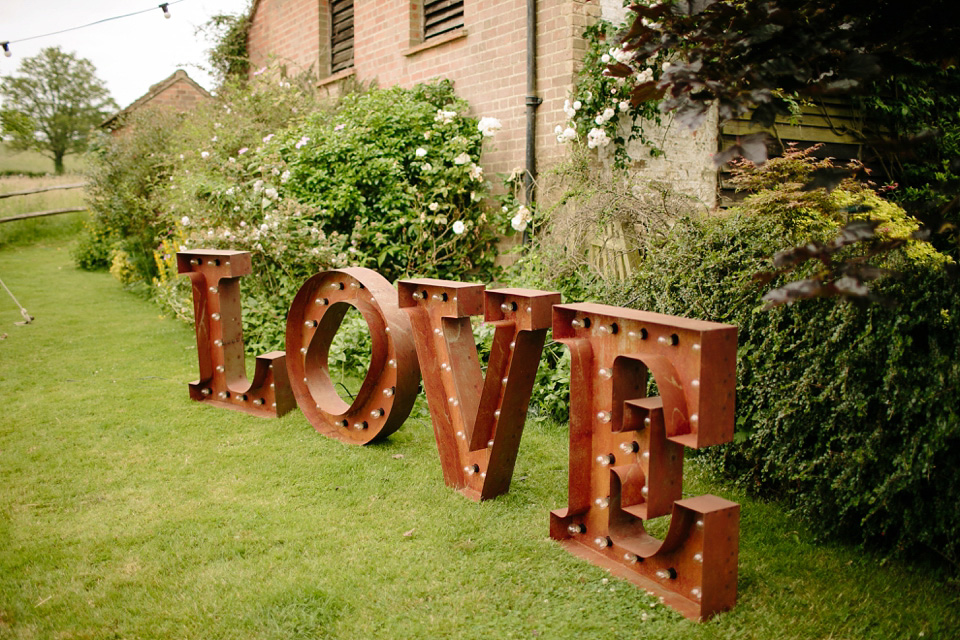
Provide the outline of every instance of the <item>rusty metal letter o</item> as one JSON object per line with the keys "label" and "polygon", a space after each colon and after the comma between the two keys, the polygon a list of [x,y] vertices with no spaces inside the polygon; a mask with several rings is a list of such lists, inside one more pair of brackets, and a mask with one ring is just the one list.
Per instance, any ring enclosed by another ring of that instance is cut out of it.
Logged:
{"label": "rusty metal letter o", "polygon": [[[287,370],[295,398],[303,413],[319,433],[352,444],[366,444],[389,435],[398,429],[409,415],[418,393],[420,373],[410,321],[398,307],[396,291],[386,279],[375,271],[363,268],[346,268],[323,272],[308,279],[298,292],[289,310],[286,327]],[[360,312],[368,325],[372,344],[370,365],[359,391],[351,404],[344,402],[337,393],[329,374],[328,363],[329,348],[344,316],[351,306]]]}

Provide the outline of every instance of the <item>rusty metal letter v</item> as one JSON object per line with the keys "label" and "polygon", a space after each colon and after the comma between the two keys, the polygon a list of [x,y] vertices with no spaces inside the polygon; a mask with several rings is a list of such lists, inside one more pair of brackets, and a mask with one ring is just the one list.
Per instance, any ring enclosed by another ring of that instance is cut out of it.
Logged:
{"label": "rusty metal letter v", "polygon": [[[473,500],[491,499],[508,491],[514,467],[531,394],[554,304],[560,304],[560,293],[521,289],[484,290],[483,285],[432,279],[411,279],[398,282],[399,306],[408,313],[413,327],[416,348],[441,461],[445,483]],[[496,328],[485,378],[481,368],[470,318],[481,313]]]}

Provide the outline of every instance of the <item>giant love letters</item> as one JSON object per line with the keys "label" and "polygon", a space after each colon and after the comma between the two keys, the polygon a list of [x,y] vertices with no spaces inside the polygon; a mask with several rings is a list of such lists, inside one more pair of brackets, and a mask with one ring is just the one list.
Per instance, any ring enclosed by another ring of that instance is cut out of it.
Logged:
{"label": "giant love letters", "polygon": [[[178,269],[192,278],[200,379],[189,386],[192,399],[260,415],[281,415],[297,404],[318,432],[350,444],[366,444],[396,431],[408,417],[418,392],[421,371],[446,484],[475,500],[493,498],[508,490],[547,328],[572,354],[568,505],[550,514],[550,535],[570,551],[661,596],[663,602],[692,619],[704,619],[732,607],[736,600],[739,505],[711,495],[682,499],[683,450],[728,442],[733,436],[736,345],[736,327],[596,304],[561,304],[558,293],[519,289],[485,290],[482,285],[430,279],[402,280],[396,290],[377,272],[361,268],[330,270],[307,279],[290,306],[286,327],[286,351],[259,356],[253,383],[246,383],[240,322],[239,278],[250,271],[250,255],[244,252],[198,250],[178,254]],[[328,372],[329,347],[347,310],[352,306],[363,315],[371,335],[371,365],[357,395],[349,405],[337,395]],[[485,376],[479,363],[470,317],[481,313],[496,329]],[[670,515],[668,535],[661,541],[646,533],[644,520]],[[661,396],[647,397],[648,373]]]}

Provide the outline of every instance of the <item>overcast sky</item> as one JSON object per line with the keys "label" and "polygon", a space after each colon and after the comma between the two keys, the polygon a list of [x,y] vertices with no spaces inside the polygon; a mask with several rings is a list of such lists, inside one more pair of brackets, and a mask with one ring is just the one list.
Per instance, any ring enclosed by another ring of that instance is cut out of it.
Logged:
{"label": "overcast sky", "polygon": [[[194,32],[212,16],[221,13],[239,14],[249,7],[249,0],[183,0],[179,3],[169,0],[171,19],[164,19],[158,0],[0,0],[0,42],[10,41],[11,57],[0,56],[0,76],[14,73],[23,58],[35,55],[43,48],[56,46],[92,61],[100,78],[104,80],[119,106],[125,107],[148,91],[149,87],[182,68],[198,83],[208,89],[212,89],[212,80],[204,69],[207,65],[205,52],[212,44]],[[143,14],[111,21],[62,34],[16,42],[22,39],[70,28],[100,20],[151,8]]]}

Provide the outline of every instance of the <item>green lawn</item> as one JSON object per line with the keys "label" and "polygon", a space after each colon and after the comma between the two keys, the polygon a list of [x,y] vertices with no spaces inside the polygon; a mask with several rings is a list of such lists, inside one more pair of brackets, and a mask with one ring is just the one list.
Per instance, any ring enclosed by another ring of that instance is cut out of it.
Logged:
{"label": "green lawn", "polygon": [[567,446],[565,429],[551,423],[528,423],[510,494],[480,505],[445,487],[423,399],[406,425],[383,444],[354,448],[317,435],[298,411],[278,420],[259,419],[190,402],[186,384],[197,374],[193,329],[161,316],[153,305],[126,292],[107,274],[78,272],[72,265],[67,247],[56,243],[0,249],[0,276],[37,319],[31,326],[13,326],[20,313],[0,290],[0,521],[0,638],[155,638],[159,639],[442,638],[956,638],[960,632],[957,585],[851,547],[814,543],[814,535],[775,505],[751,501],[690,462],[685,487],[692,494],[711,492],[742,503],[739,603],[733,611],[698,625],[656,604],[647,594],[568,554],[548,538],[548,511],[565,504]]}
{"label": "green lawn", "polygon": [[[41,172],[54,173],[54,160],[36,151],[13,151],[5,142],[0,142],[0,174],[11,172],[21,172],[34,173]],[[83,157],[74,153],[64,157],[64,166],[67,173],[79,172],[83,166]]]}

